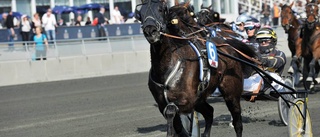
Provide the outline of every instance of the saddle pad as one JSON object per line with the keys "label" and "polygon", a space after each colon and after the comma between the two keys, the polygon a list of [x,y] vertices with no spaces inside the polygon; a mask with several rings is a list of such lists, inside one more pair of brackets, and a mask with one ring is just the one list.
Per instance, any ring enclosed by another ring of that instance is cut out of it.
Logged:
{"label": "saddle pad", "polygon": [[207,52],[208,60],[209,63],[211,67],[216,68],[218,67],[218,56],[217,52],[216,45],[208,39],[206,43]]}

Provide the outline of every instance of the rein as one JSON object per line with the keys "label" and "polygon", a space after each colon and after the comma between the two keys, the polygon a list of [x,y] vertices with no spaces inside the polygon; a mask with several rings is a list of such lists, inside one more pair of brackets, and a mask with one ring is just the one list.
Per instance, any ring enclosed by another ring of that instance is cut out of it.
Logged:
{"label": "rein", "polygon": [[[182,37],[173,35],[166,33],[160,32],[160,34],[170,38],[178,39],[182,40],[186,40],[197,39],[203,42],[205,42],[207,41],[203,39],[196,36],[188,37]],[[203,31],[203,30],[199,31],[196,33]],[[192,33],[195,34],[195,32]],[[188,35],[190,35],[189,33]]]}
{"label": "rein", "polygon": [[[259,65],[263,64],[262,63],[256,59],[250,57],[237,49],[233,47],[228,44],[216,44],[217,47],[228,46],[232,47],[233,49],[241,55],[249,60],[254,62]],[[201,41],[206,42],[206,40],[198,37],[187,37],[189,38],[177,36],[165,33],[159,33],[167,37],[173,38],[176,39],[184,40],[197,39]],[[204,30],[203,28],[201,31],[198,32],[200,32]]]}

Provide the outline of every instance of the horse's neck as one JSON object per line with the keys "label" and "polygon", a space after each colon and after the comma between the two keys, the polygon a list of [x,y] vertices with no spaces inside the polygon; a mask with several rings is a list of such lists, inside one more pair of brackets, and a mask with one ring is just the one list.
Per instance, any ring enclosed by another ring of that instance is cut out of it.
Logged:
{"label": "horse's neck", "polygon": [[162,75],[166,70],[170,64],[171,61],[174,61],[174,59],[173,55],[175,50],[175,46],[173,45],[171,45],[169,38],[165,37],[162,37],[160,42],[155,44],[151,44],[150,46],[151,64],[153,72],[157,75]]}
{"label": "horse's neck", "polygon": [[310,29],[306,26],[308,25],[306,23],[304,26],[304,31],[303,40],[307,40],[308,41],[311,37],[311,36],[313,33],[315,29],[315,27],[314,27]]}
{"label": "horse's neck", "polygon": [[300,26],[299,22],[297,18],[294,18],[292,22],[292,26],[294,27],[290,27],[288,35],[289,38],[293,40],[294,39],[295,39],[300,35],[298,33]]}

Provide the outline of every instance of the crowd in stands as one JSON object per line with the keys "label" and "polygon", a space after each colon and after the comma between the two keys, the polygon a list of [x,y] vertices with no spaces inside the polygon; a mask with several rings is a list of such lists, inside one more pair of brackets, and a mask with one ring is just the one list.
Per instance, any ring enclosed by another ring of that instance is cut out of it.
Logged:
{"label": "crowd in stands", "polygon": [[[115,6],[110,17],[111,20],[105,17],[105,8],[101,6],[98,13],[94,15],[93,19],[86,17],[86,22],[85,23],[81,15],[76,16],[76,20],[71,19],[71,23],[66,23],[61,17],[57,22],[56,16],[50,7],[45,14],[41,18],[38,13],[34,14],[32,19],[26,15],[22,15],[20,21],[16,22],[11,10],[11,12],[2,14],[1,26],[7,29],[8,33],[8,51],[14,51],[14,38],[16,35],[13,27],[19,27],[21,35],[23,41],[35,41],[36,29],[39,28],[44,35],[45,33],[45,38],[43,41],[47,40],[51,44],[55,43],[56,35],[56,28],[62,26],[81,26],[88,25],[97,26],[98,30],[98,37],[106,37],[105,26],[109,24],[121,24],[126,22],[120,11],[118,6]],[[256,25],[260,23],[260,22],[250,21],[248,23],[248,15],[243,14],[238,17],[236,23],[238,29],[234,31],[241,35],[250,42],[253,43],[257,46],[257,43],[255,42],[253,37],[256,32],[255,28],[260,28]],[[262,3],[261,15],[263,15],[261,22],[261,25],[271,25],[269,20],[272,20],[273,26],[275,29],[278,25],[280,13],[280,6],[279,8],[275,2],[272,8],[269,5]],[[298,2],[295,10],[298,15],[303,12],[302,4]],[[25,42],[23,45],[27,47]],[[253,41],[250,40],[253,39]]]}
{"label": "crowd in stands", "polygon": [[[63,26],[84,26],[88,25],[97,26],[99,31],[99,37],[105,37],[106,35],[105,29],[105,25],[112,24],[120,24],[125,23],[124,17],[120,12],[118,6],[115,7],[110,18],[111,18],[112,22],[110,23],[109,19],[105,17],[105,8],[100,6],[100,10],[96,15],[95,13],[94,17],[92,21],[90,17],[86,17],[86,21],[85,23],[81,15],[77,15],[75,21],[71,18],[71,22],[67,23],[61,18],[57,20],[56,16],[53,12],[51,8],[47,9],[47,11],[41,18],[38,13],[33,14],[32,20],[28,15],[23,15],[20,17],[15,17],[11,14],[14,12],[4,13],[2,14],[1,25],[1,29],[7,29],[8,33],[8,51],[14,51],[14,37],[16,36],[14,28],[19,28],[21,37],[22,37],[22,41],[34,41],[37,39],[36,45],[41,45],[39,41],[35,36],[37,36],[37,28],[44,34],[44,38],[41,34],[41,40],[45,43],[44,41],[49,41],[49,45],[54,43],[56,39],[56,28]],[[28,43],[27,42],[23,44],[26,48]]]}

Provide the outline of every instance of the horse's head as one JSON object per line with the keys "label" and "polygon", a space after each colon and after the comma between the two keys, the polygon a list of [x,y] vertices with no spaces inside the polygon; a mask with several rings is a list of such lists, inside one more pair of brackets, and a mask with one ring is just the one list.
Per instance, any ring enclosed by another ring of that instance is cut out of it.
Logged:
{"label": "horse's head", "polygon": [[139,20],[141,22],[144,35],[150,44],[151,43],[155,43],[159,41],[161,36],[160,32],[166,30],[165,15],[167,11],[167,3],[164,1],[166,0],[142,0],[142,4],[137,5],[136,7],[135,14],[135,18]]}
{"label": "horse's head", "polygon": [[281,24],[285,31],[287,33],[290,28],[292,24],[292,22],[295,17],[293,12],[292,7],[294,3],[293,1],[290,5],[280,5],[281,7]]}
{"label": "horse's head", "polygon": [[305,8],[306,8],[307,19],[306,20],[307,27],[310,29],[314,28],[316,22],[317,24],[318,20],[318,4],[313,2],[309,2],[309,0],[307,0],[307,3]]}
{"label": "horse's head", "polygon": [[177,0],[176,0],[175,5],[169,9],[169,12],[167,17],[168,23],[169,21],[168,26],[167,26],[171,33],[175,33],[181,35],[183,35],[188,32],[185,31],[190,31],[190,28],[197,26],[197,22],[194,19],[194,15],[193,10],[189,7],[193,7],[190,5],[190,1],[187,2],[182,4],[179,4]]}
{"label": "horse's head", "polygon": [[215,21],[216,19],[217,17],[219,21],[219,13],[215,12],[211,9],[212,5],[211,5],[208,7],[204,7],[202,3],[201,8],[201,9],[197,14],[197,18],[199,23],[205,25],[205,24],[209,24]]}

